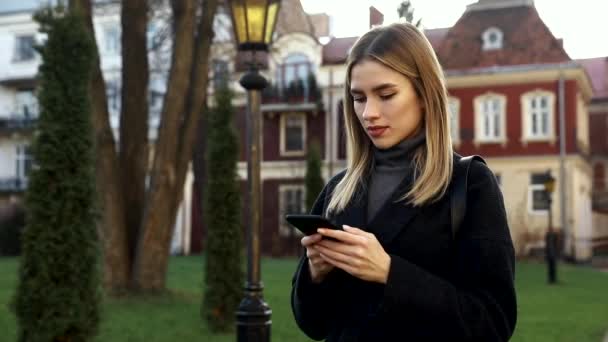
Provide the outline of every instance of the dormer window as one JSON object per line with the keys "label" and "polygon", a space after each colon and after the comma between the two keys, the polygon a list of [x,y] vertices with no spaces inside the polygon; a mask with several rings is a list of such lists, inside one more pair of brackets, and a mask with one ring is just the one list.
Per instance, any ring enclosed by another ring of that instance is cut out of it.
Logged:
{"label": "dormer window", "polygon": [[503,34],[501,30],[495,27],[491,27],[486,30],[482,35],[482,39],[483,43],[482,48],[484,50],[490,50],[501,49],[503,46]]}

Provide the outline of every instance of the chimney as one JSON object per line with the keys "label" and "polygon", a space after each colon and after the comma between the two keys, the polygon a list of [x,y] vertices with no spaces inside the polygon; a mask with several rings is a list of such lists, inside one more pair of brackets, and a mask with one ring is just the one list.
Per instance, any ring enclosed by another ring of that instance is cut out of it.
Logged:
{"label": "chimney", "polygon": [[370,29],[374,27],[379,26],[383,24],[384,16],[380,11],[373,6],[369,6],[369,25]]}

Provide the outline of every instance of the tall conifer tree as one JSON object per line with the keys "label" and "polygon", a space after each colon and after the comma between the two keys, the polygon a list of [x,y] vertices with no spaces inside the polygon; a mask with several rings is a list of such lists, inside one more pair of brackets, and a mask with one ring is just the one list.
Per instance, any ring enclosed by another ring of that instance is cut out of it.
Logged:
{"label": "tall conifer tree", "polygon": [[20,266],[19,283],[16,296],[16,311],[19,327],[19,341],[89,341],[96,334],[99,318],[98,308],[100,296],[99,273],[99,250],[94,200],[96,196],[95,189],[92,130],[89,93],[89,85],[93,56],[93,43],[85,30],[82,18],[78,14],[60,7],[41,11],[36,16],[42,32],[47,34],[48,38],[45,45],[38,50],[43,60],[39,70],[39,88],[38,97],[41,110],[33,146],[33,153],[36,164],[29,177],[29,184],[25,200],[27,212],[26,226],[23,237],[23,253]]}
{"label": "tall conifer tree", "polygon": [[235,312],[243,295],[242,284],[243,279],[241,265],[242,248],[240,188],[236,168],[239,154],[238,139],[233,126],[234,110],[232,106],[232,94],[226,83],[217,88],[216,97],[216,108],[210,111],[208,119],[207,156],[208,175],[204,208],[208,233],[206,248],[205,282],[206,288],[203,298],[202,315],[213,332],[229,331],[233,327]]}
{"label": "tall conifer tree", "polygon": [[321,173],[322,161],[321,162],[320,145],[315,140],[310,146],[307,156],[307,165],[305,178],[306,196],[306,210],[310,211],[316,199],[324,187],[324,181]]}

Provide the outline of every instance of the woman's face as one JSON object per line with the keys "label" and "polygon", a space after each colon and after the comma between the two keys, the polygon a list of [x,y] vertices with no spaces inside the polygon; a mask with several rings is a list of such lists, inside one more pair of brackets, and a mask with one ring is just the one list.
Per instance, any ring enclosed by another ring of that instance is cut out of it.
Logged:
{"label": "woman's face", "polygon": [[350,91],[353,98],[354,110],[363,128],[375,146],[380,149],[387,149],[414,135],[421,126],[423,121],[422,107],[412,84],[405,76],[378,62],[371,60],[363,60],[352,67],[351,72],[351,80]]}

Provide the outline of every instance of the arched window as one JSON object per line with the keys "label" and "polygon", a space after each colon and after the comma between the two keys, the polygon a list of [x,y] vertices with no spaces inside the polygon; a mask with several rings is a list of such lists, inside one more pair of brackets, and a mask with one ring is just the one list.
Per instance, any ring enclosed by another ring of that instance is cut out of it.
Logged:
{"label": "arched window", "polygon": [[[300,96],[307,98],[309,85],[308,79],[309,75],[313,72],[311,63],[306,55],[297,53],[288,55],[284,60],[282,64],[278,67],[277,74],[277,79],[278,87],[284,95],[289,88],[291,92],[301,92]],[[298,94],[290,94],[294,96]]]}
{"label": "arched window", "polygon": [[483,41],[482,50],[491,50],[502,49],[503,45],[503,32],[499,29],[495,27],[491,27],[486,29],[482,35],[482,43]]}

